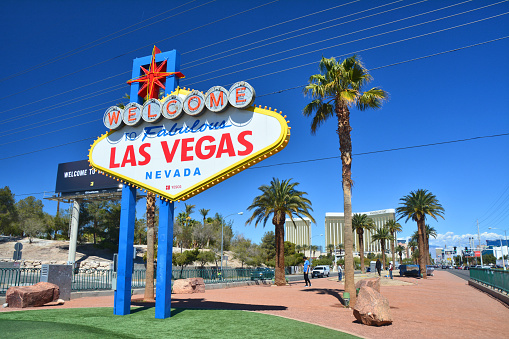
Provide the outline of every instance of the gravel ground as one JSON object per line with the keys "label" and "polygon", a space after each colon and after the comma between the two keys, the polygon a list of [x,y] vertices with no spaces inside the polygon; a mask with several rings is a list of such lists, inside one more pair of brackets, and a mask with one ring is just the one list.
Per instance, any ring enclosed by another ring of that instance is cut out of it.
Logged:
{"label": "gravel ground", "polygon": [[[172,295],[172,306],[182,308],[237,309],[275,315],[328,327],[367,338],[466,338],[482,337],[505,338],[509,332],[509,308],[494,298],[467,285],[467,282],[445,271],[436,271],[435,276],[425,280],[420,279],[397,277],[392,281],[382,277],[381,293],[389,299],[392,314],[394,321],[392,325],[380,327],[369,327],[356,322],[351,310],[343,307],[340,302],[340,296],[343,291],[343,284],[333,278],[313,279],[311,287],[304,287],[303,281],[293,282],[287,286],[281,287],[266,285],[250,286],[225,289],[208,290],[203,294],[181,295]],[[38,308],[107,307],[113,307],[113,296],[105,297],[87,297],[70,300],[61,306],[52,305]],[[0,311],[9,311],[13,309],[0,307]],[[143,298],[142,294],[133,298]]]}

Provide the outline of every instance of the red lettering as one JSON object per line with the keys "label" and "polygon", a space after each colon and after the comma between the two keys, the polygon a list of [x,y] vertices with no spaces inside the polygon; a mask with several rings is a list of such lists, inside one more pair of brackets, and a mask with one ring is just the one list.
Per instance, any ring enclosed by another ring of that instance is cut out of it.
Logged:
{"label": "red lettering", "polygon": [[117,125],[120,114],[120,111],[116,111],[112,112],[109,112],[108,114],[109,124],[112,125],[114,120],[115,125],[116,123]]}
{"label": "red lettering", "polygon": [[132,166],[136,166],[136,162],[134,150],[134,146],[132,145],[128,145],[125,152],[124,157],[122,162],[121,167],[123,167],[128,163]]}
{"label": "red lettering", "polygon": [[243,151],[238,151],[238,155],[241,156],[247,155],[251,153],[253,150],[253,144],[245,139],[246,135],[252,135],[252,131],[244,131],[240,133],[238,137],[238,141],[241,145],[245,147],[245,150]]}
{"label": "red lettering", "polygon": [[151,106],[149,103],[148,108],[148,113],[147,111],[148,115],[147,113],[148,118],[153,118],[157,117],[157,114],[152,115],[151,112]]}
{"label": "red lettering", "polygon": [[168,163],[172,162],[173,159],[177,148],[179,144],[180,140],[181,139],[177,139],[174,143],[172,148],[171,152],[170,152],[166,141],[162,141],[161,144],[164,154],[165,158],[167,162]]}
{"label": "red lettering", "polygon": [[188,152],[193,150],[193,146],[192,145],[190,146],[187,144],[194,142],[194,138],[185,138],[187,139],[182,139],[181,154],[181,161],[191,161],[193,160],[193,156],[188,156]]}
{"label": "red lettering", "polygon": [[145,143],[140,146],[139,152],[140,154],[144,159],[143,161],[139,161],[138,164],[139,165],[141,166],[146,165],[150,162],[151,158],[150,154],[146,152],[148,151],[144,150],[152,145],[149,143]]}
{"label": "red lettering", "polygon": [[136,120],[136,112],[135,112],[137,108],[138,107],[132,107],[128,109],[128,121],[130,121],[131,122]]}
{"label": "red lettering", "polygon": [[229,133],[224,133],[221,137],[218,148],[218,151],[215,158],[219,158],[223,155],[221,154],[227,153],[230,157],[235,156],[235,152],[231,138]]}
{"label": "red lettering", "polygon": [[115,159],[116,147],[114,147],[110,149],[110,168],[118,168],[120,165],[117,163],[115,163]]}
{"label": "red lettering", "polygon": [[[245,98],[243,98],[245,95],[244,90],[245,92],[246,87],[238,87],[240,88],[236,88],[236,102],[237,104],[241,103],[246,102]],[[240,92],[241,91],[243,92]]]}
{"label": "red lettering", "polygon": [[218,99],[216,100],[213,92],[211,93],[210,94],[210,106],[212,107],[223,106],[223,94],[225,94],[221,91],[220,90]]}
{"label": "red lettering", "polygon": [[170,111],[169,109],[171,104],[175,104],[178,102],[175,100],[171,100],[168,104],[167,106],[166,104],[166,109],[168,114],[172,115],[176,113],[176,108],[174,111]]}
{"label": "red lettering", "polygon": [[199,159],[204,160],[211,158],[214,154],[216,147],[215,145],[208,145],[203,147],[203,149],[207,151],[207,153],[203,153],[202,151],[202,146],[203,142],[208,141],[206,142],[213,143],[215,140],[215,138],[211,136],[204,136],[197,141],[195,150],[196,154]]}
{"label": "red lettering", "polygon": [[[188,101],[188,107],[190,111],[193,111],[199,108],[201,104],[201,100],[200,97],[195,95],[195,96],[190,97]],[[197,104],[193,109],[191,106],[192,99],[196,99],[197,100]]]}

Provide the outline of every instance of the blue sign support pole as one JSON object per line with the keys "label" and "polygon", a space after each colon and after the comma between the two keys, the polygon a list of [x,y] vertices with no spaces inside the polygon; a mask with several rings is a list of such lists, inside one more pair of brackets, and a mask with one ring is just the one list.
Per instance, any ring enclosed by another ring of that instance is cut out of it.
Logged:
{"label": "blue sign support pole", "polygon": [[159,199],[159,218],[158,241],[157,276],[156,290],[155,318],[164,319],[170,317],[171,313],[171,289],[172,267],[173,232],[174,210],[174,202],[170,202]]}
{"label": "blue sign support pole", "polygon": [[117,272],[117,284],[114,297],[114,315],[125,315],[130,314],[133,256],[135,219],[136,188],[124,185],[122,189],[120,224]]}

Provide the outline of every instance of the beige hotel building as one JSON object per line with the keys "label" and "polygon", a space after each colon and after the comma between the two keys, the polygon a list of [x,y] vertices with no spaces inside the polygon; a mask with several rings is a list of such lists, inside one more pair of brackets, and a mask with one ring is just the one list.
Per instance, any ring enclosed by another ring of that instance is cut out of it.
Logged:
{"label": "beige hotel building", "polygon": [[[325,222],[325,241],[326,247],[329,243],[335,246],[339,244],[344,244],[344,213],[326,213]],[[395,209],[384,209],[386,210],[381,210],[366,212],[360,212],[357,214],[365,214],[373,220],[377,229],[384,226],[385,223],[389,220],[395,220]],[[370,252],[377,253],[381,253],[381,247],[379,242],[372,242],[372,234],[376,232],[374,229],[373,231],[364,231],[364,253],[366,254]],[[354,236],[355,252],[359,252],[359,244],[357,232],[354,232]],[[385,246],[386,250],[390,250],[390,245],[388,242]],[[397,234],[394,235],[397,239]]]}

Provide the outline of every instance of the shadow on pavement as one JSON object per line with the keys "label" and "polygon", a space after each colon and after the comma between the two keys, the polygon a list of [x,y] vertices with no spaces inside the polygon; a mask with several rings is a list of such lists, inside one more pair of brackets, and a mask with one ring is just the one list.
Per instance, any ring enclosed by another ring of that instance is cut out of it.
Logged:
{"label": "shadow on pavement", "polygon": [[[259,311],[287,310],[286,306],[263,305],[253,304],[229,303],[225,302],[209,301],[203,298],[199,299],[182,299],[173,297],[171,301],[171,307],[174,308],[187,309],[185,308],[208,309],[215,309],[236,310]],[[155,307],[155,302],[145,302],[141,300],[131,300],[131,306],[143,306],[137,309],[140,311],[151,307]],[[173,310],[172,313],[173,316]]]}
{"label": "shadow on pavement", "polygon": [[343,305],[345,304],[344,300],[341,295],[340,292],[344,292],[344,289],[325,289],[311,288],[310,288],[302,290],[305,292],[314,292],[318,294],[322,294],[329,295],[334,297]]}

